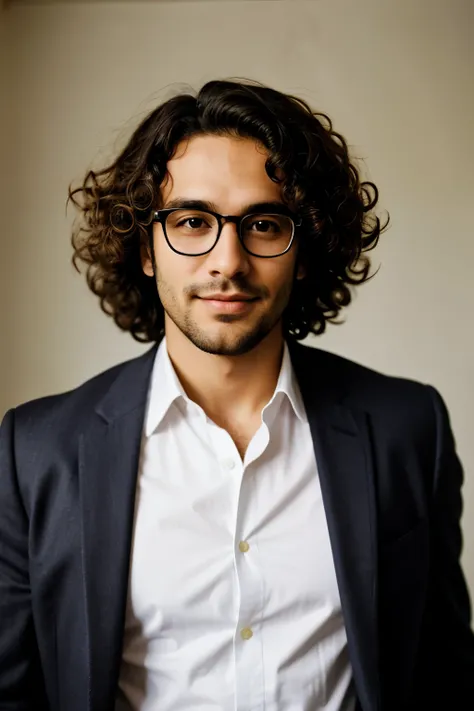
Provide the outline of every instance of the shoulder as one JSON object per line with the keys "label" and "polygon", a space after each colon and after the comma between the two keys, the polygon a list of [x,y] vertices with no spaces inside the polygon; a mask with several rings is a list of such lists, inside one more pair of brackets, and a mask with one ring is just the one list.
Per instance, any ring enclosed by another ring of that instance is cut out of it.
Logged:
{"label": "shoulder", "polygon": [[425,384],[415,380],[387,374],[334,353],[317,348],[297,343],[290,345],[290,352],[295,355],[303,366],[306,378],[312,374],[323,374],[326,381],[330,380],[344,386],[353,394],[361,392],[367,393],[380,388],[399,391],[400,387],[404,393],[410,395],[417,395],[426,388]]}
{"label": "shoulder", "polygon": [[428,427],[432,432],[439,418],[447,417],[445,405],[438,392],[432,386],[413,379],[389,375],[333,353],[298,343],[290,348],[296,357],[300,370],[300,385],[304,389],[308,381],[315,380],[324,384],[325,389],[337,391],[343,401],[359,411],[364,411],[389,426],[393,423],[400,427],[404,422],[407,427],[424,428]]}
{"label": "shoulder", "polygon": [[5,419],[14,423],[14,429],[17,437],[21,438],[21,448],[25,448],[29,443],[50,442],[54,440],[61,442],[66,441],[84,429],[98,406],[105,399],[116,384],[125,378],[128,382],[138,374],[143,374],[144,378],[151,367],[155,350],[154,346],[142,355],[114,366],[100,373],[69,391],[36,399],[22,404],[11,410],[5,415]]}

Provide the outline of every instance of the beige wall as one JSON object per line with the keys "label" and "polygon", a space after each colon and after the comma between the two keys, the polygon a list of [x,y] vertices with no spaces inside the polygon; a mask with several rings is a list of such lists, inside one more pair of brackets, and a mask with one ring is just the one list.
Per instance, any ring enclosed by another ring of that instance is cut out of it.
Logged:
{"label": "beige wall", "polygon": [[8,340],[5,330],[5,321],[7,314],[7,303],[10,296],[6,276],[10,260],[6,253],[9,229],[7,224],[9,217],[6,213],[6,209],[10,201],[7,192],[9,188],[9,179],[8,175],[9,165],[8,155],[10,140],[10,122],[11,112],[9,103],[10,97],[9,74],[7,70],[7,58],[8,54],[7,39],[7,30],[5,16],[0,4],[0,215],[0,345],[0,412],[4,409],[5,385],[8,378],[8,367],[6,352]]}
{"label": "beige wall", "polygon": [[7,200],[3,192],[1,246],[2,294],[0,410],[28,399],[72,387],[96,372],[144,350],[107,320],[70,265],[70,216],[65,216],[65,195],[69,180],[82,175],[91,159],[103,152],[157,101],[169,96],[169,84],[184,81],[196,87],[214,76],[249,76],[299,94],[334,117],[337,128],[348,136],[356,154],[366,159],[368,173],[381,188],[381,205],[392,214],[392,225],[374,256],[381,269],[374,281],[361,289],[343,327],[332,327],[318,344],[377,368],[437,385],[447,401],[468,477],[465,489],[465,565],[472,591],[474,587],[474,452],[472,404],[474,384],[472,187],[473,45],[469,43],[474,17],[470,0],[317,0],[309,2],[197,2],[52,5],[42,7],[12,6],[5,15],[11,83],[9,110],[15,130],[6,143],[15,153]]}

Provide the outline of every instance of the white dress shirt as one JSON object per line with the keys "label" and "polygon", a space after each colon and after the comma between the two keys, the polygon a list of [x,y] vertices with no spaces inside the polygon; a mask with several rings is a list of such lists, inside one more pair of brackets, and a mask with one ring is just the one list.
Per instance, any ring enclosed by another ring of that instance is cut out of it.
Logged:
{"label": "white dress shirt", "polygon": [[151,711],[353,711],[356,703],[340,601],[310,429],[286,344],[276,392],[262,411],[261,423],[242,460],[230,435],[210,420],[199,406],[187,397],[171,364],[164,339],[158,349],[150,384],[140,460],[125,633],[116,710]]}

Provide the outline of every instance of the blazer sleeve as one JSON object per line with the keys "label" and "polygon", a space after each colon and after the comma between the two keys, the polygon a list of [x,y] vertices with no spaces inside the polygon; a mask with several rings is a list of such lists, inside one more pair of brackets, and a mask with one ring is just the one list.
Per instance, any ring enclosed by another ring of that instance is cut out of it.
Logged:
{"label": "blazer sleeve", "polygon": [[8,411],[0,428],[0,711],[33,711],[46,708],[44,704],[44,688],[42,681],[32,615],[31,595],[28,571],[28,519],[21,498],[16,475],[14,447],[14,411]]}
{"label": "blazer sleeve", "polygon": [[412,710],[429,709],[461,709],[474,708],[474,635],[471,628],[471,606],[467,587],[460,563],[462,548],[462,536],[460,522],[462,511],[461,489],[463,482],[463,470],[456,453],[454,440],[446,407],[438,392],[433,388],[429,387],[435,414],[436,428],[436,465],[431,503],[430,539],[431,543],[429,584],[415,679]]}

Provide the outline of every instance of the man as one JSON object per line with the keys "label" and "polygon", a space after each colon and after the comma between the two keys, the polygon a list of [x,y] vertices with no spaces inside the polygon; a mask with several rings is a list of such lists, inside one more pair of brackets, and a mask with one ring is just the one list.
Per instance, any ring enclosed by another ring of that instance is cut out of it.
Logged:
{"label": "man", "polygon": [[309,333],[320,333],[350,300],[349,287],[367,279],[370,264],[364,253],[376,244],[383,226],[373,212],[378,196],[374,184],[361,183],[343,140],[324,115],[314,114],[304,102],[254,83],[211,81],[196,96],[179,95],[162,104],[142,122],[115,163],[99,172],[91,172],[71,196],[83,218],[73,237],[75,264],[86,264],[88,282],[106,312],[137,339],[155,344],[145,355],[107,371],[69,393],[29,403],[7,413],[1,429],[0,490],[0,711],[187,711],[191,709],[255,711],[372,711],[471,708],[474,701],[474,638],[470,629],[470,603],[459,561],[462,474],[444,404],[434,388],[382,375],[336,356],[297,343]]}

